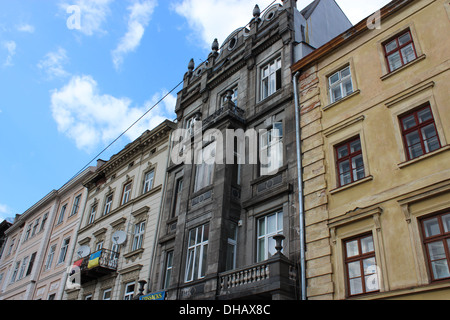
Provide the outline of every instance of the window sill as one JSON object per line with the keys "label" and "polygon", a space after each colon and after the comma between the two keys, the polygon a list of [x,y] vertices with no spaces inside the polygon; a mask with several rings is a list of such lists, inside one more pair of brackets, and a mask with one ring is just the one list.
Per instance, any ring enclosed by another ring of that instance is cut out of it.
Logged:
{"label": "window sill", "polygon": [[336,105],[340,104],[340,103],[349,99],[361,93],[359,89],[341,99],[332,103],[328,105],[323,107],[324,112],[325,111],[335,106]]}
{"label": "window sill", "polygon": [[330,191],[330,195],[331,193],[332,195],[344,190],[348,189],[357,185],[373,180],[373,176],[371,175],[368,176],[355,182],[354,182],[338,188],[336,188]]}
{"label": "window sill", "polygon": [[400,72],[408,67],[417,63],[420,61],[424,60],[426,57],[426,56],[427,55],[423,54],[422,55],[418,57],[414,60],[393,71],[386,74],[381,77],[380,79],[383,81],[396,74]]}
{"label": "window sill", "polygon": [[421,161],[421,160],[429,158],[435,155],[439,154],[448,150],[450,150],[450,145],[446,145],[446,146],[432,152],[426,154],[414,159],[403,162],[398,164],[398,167],[401,169],[417,162]]}

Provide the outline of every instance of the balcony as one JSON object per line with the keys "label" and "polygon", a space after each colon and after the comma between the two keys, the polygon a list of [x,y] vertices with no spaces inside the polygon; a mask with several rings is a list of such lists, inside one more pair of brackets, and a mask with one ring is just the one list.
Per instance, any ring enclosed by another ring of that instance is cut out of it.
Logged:
{"label": "balcony", "polygon": [[104,249],[102,249],[84,258],[80,265],[81,281],[81,285],[88,282],[99,278],[117,271],[119,253]]}
{"label": "balcony", "polygon": [[273,257],[263,262],[259,263],[243,268],[237,269],[219,274],[218,284],[219,290],[218,295],[218,299],[222,299],[226,300],[233,299],[255,299],[259,298],[266,299],[274,299],[278,298],[289,299],[295,299],[298,291],[297,276],[297,270],[294,264],[285,256],[281,254],[275,254]]}

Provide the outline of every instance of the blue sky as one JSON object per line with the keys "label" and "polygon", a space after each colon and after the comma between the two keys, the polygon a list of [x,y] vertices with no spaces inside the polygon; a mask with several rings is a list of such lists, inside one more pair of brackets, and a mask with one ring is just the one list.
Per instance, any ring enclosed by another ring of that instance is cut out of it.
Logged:
{"label": "blue sky", "polygon": [[[0,221],[17,213],[21,214],[53,189],[58,189],[160,99],[181,81],[191,58],[198,64],[207,57],[212,41],[216,38],[221,42],[234,30],[247,24],[252,17],[253,6],[257,3],[263,10],[272,0],[241,1],[237,0],[5,0],[0,1]],[[107,160],[147,129],[151,129],[165,119],[173,119],[176,94],[182,87],[178,88],[99,158]],[[353,24],[358,22],[389,2],[388,0],[358,1],[349,0],[336,0]],[[297,5],[300,10],[312,0],[300,0]]]}

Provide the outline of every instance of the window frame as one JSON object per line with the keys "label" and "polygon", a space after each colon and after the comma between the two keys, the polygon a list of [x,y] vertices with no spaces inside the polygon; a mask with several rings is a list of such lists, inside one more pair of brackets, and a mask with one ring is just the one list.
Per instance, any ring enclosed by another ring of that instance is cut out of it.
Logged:
{"label": "window frame", "polygon": [[[261,66],[259,70],[260,78],[260,90],[259,97],[260,97],[259,101],[263,101],[274,94],[282,88],[282,59],[281,55],[277,55],[276,57],[272,59],[268,62]],[[274,71],[271,71],[271,65],[275,65]],[[267,77],[264,72],[267,68],[268,72]],[[272,88],[271,81],[274,81],[274,88]]]}
{"label": "window frame", "polygon": [[[450,215],[450,211],[448,210],[437,214],[429,215],[424,217],[419,220],[422,237],[422,241],[424,248],[426,261],[429,271],[431,282],[439,282],[446,281],[450,280],[450,224],[448,227],[448,231],[445,231],[442,217]],[[432,260],[429,249],[428,244],[438,242],[443,243],[445,258]],[[433,261],[437,261],[440,260],[446,260],[447,264],[447,271],[449,275],[447,277],[439,278],[436,277],[433,267]],[[425,222],[433,219],[437,219],[439,228],[439,234],[428,236],[426,234],[425,226]]]}
{"label": "window frame", "polygon": [[[327,77],[328,81],[328,91],[330,98],[330,104],[333,104],[337,102],[354,93],[355,93],[355,88],[353,76],[352,69],[350,64],[347,65],[341,68]],[[345,96],[344,93],[343,95],[344,91],[343,83],[350,78],[350,82],[352,87],[351,92],[346,92]],[[333,93],[333,89],[337,87],[338,85],[341,91],[341,96],[339,99],[335,99]],[[331,83],[331,81],[332,77],[336,75],[337,74],[339,75],[339,79],[336,83]],[[348,68],[349,74],[349,75],[343,78],[341,74],[341,73]]]}
{"label": "window frame", "polygon": [[[275,241],[273,238],[273,236],[284,233],[284,213],[282,209],[269,213],[256,219],[256,262],[263,262],[271,257],[270,252],[270,242],[273,241],[272,243],[275,247]],[[275,223],[276,221],[275,231],[269,233],[267,219],[275,215]],[[262,234],[260,230],[260,221],[264,218],[264,233]],[[262,252],[260,241],[263,240],[264,244],[264,252]],[[279,223],[281,220],[281,228]],[[262,258],[262,253],[265,255]],[[278,216],[281,215],[281,218]],[[284,247],[282,251],[284,251]]]}
{"label": "window frame", "polygon": [[[113,198],[114,193],[109,193],[111,194],[106,195],[105,200],[105,204],[103,212],[103,216],[104,216],[108,215],[111,211],[112,210]],[[111,198],[111,199],[109,202],[108,199]]]}
{"label": "window frame", "polygon": [[[414,41],[413,34],[409,28],[398,33],[394,36],[387,40],[382,43],[383,49],[384,54],[387,65],[388,74],[393,72],[410,63],[414,61],[419,57],[417,52],[416,45]],[[406,47],[411,44],[414,52],[415,58],[405,64],[403,58],[402,49],[406,48]],[[396,53],[397,51],[400,56],[401,66],[394,69],[392,69],[389,61],[389,57]],[[405,34],[409,34],[411,40],[401,45],[400,46],[399,40],[402,36],[407,35]],[[394,41],[396,41],[396,48],[388,52],[386,46]]]}
{"label": "window frame", "polygon": [[170,287],[171,274],[172,274],[173,267],[174,251],[172,250],[166,252],[165,262],[164,269],[164,273],[163,284],[162,289],[166,289]]}
{"label": "window frame", "polygon": [[[398,118],[404,149],[406,158],[406,162],[407,161],[413,160],[430,153],[438,150],[442,148],[442,145],[438,130],[435,118],[430,102],[422,105],[399,116]],[[429,148],[425,145],[425,141],[430,139],[423,139],[422,129],[431,125],[432,123],[434,128],[436,138],[439,145],[437,149],[430,151],[425,150]],[[414,132],[418,132],[422,154],[418,156],[414,157],[411,156],[407,140],[406,136]],[[425,110],[425,109],[429,109],[431,115],[431,119],[429,119],[420,124],[419,120],[418,113]],[[408,129],[404,129],[403,120],[412,116],[414,116],[414,118],[416,125]]]}
{"label": "window frame", "polygon": [[67,204],[64,204],[61,208],[60,213],[58,217],[57,224],[58,225],[62,223],[63,223],[66,210],[67,210]]}
{"label": "window frame", "polygon": [[[221,145],[216,142],[218,141],[213,141],[199,150],[198,149],[198,154],[201,153],[202,164],[196,164],[195,167],[193,190],[194,194],[195,193],[213,184],[214,180],[215,173],[215,161],[217,153],[217,145]],[[200,158],[197,154],[197,160]],[[210,163],[212,159],[214,162]],[[214,152],[211,150],[213,148]],[[214,153],[214,155],[210,154]]]}
{"label": "window frame", "polygon": [[134,251],[142,248],[144,240],[145,231],[146,225],[146,221],[142,221],[137,223],[134,225],[133,239],[131,251]]}
{"label": "window frame", "polygon": [[[337,182],[337,186],[338,188],[346,186],[361,180],[366,177],[366,167],[363,152],[363,148],[360,135],[357,135],[352,138],[338,144],[334,145],[335,159],[336,172]],[[341,178],[342,172],[341,174],[340,164],[346,161],[349,161],[350,169],[349,174],[350,172],[350,177],[351,181],[348,183],[342,183]],[[363,163],[362,167],[365,175],[359,179],[354,177],[355,172],[357,176],[358,170],[361,166],[353,169],[352,163],[352,159],[360,156]],[[352,153],[351,150],[351,144],[359,140],[360,149]],[[347,155],[339,158],[338,150],[347,145]]]}
{"label": "window frame", "polygon": [[70,237],[64,239],[61,245],[60,252],[58,259],[57,265],[64,263],[66,258],[70,243]]}
{"label": "window frame", "polygon": [[[259,176],[271,175],[277,173],[280,168],[283,167],[285,161],[283,140],[284,136],[284,131],[283,120],[275,121],[266,129],[261,129],[258,135],[259,141],[259,164],[258,168],[259,172]],[[264,163],[260,160],[263,154],[267,159],[267,163]],[[273,158],[274,152],[278,151],[278,156],[274,157]]]}
{"label": "window frame", "polygon": [[[145,173],[144,177],[143,188],[143,194],[144,194],[148,192],[153,189],[155,177],[155,170],[153,169]],[[147,178],[150,174],[151,175],[151,179],[147,179]]]}
{"label": "window frame", "polygon": [[74,198],[74,200],[71,213],[69,216],[70,217],[76,215],[78,213],[80,206],[80,205],[82,194],[80,194]]}
{"label": "window frame", "polygon": [[[132,185],[132,181],[131,181],[127,183],[123,186],[123,188],[121,201],[121,205],[124,205],[128,203],[131,199]],[[126,189],[129,188],[128,190]]]}
{"label": "window frame", "polygon": [[[135,293],[136,287],[136,283],[137,282],[134,281],[126,283],[124,289],[124,293],[123,300],[133,300],[133,297]],[[128,292],[128,288],[130,287],[133,286],[133,291]]]}
{"label": "window frame", "polygon": [[87,225],[90,225],[94,223],[97,212],[98,207],[98,203],[93,203],[95,204],[91,205],[90,213],[89,213]]}
{"label": "window frame", "polygon": [[[187,252],[186,256],[185,277],[185,283],[191,282],[200,279],[204,278],[206,275],[208,253],[209,241],[209,233],[210,225],[211,224],[208,223],[195,227],[189,230],[187,241]],[[192,232],[195,232],[195,238],[196,239],[192,239]],[[198,264],[194,263],[198,260]],[[199,240],[199,234],[201,237]],[[194,240],[192,244],[191,240]]]}
{"label": "window frame", "polygon": [[[364,268],[364,260],[373,258],[375,261],[375,266],[377,266],[376,250],[376,246],[375,239],[372,232],[369,232],[343,240],[343,246],[345,276],[347,289],[346,291],[348,297],[354,297],[369,294],[380,292],[380,274],[378,274],[378,267],[375,273],[366,274]],[[375,275],[376,275],[377,279],[378,289],[376,290],[368,291],[366,287],[366,282],[365,277]],[[350,279],[361,278],[361,286],[362,292],[354,294],[351,293]],[[359,262],[360,266],[360,276],[356,277],[350,278],[349,269],[349,263]],[[369,237],[373,238],[372,239],[373,251],[362,253],[362,249],[361,240]],[[358,246],[358,254],[348,257],[347,243],[353,242],[357,240]]]}

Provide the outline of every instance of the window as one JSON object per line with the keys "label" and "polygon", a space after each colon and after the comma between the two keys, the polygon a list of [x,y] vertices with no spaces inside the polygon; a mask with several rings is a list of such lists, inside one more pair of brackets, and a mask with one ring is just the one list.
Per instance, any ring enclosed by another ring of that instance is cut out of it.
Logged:
{"label": "window", "polygon": [[61,209],[59,217],[57,223],[58,224],[62,223],[64,218],[65,212],[67,207],[67,203],[66,205],[64,205]]}
{"label": "window", "polygon": [[40,218],[37,219],[37,221],[36,219],[32,229],[31,236],[32,238],[36,233],[36,231],[40,221]]}
{"label": "window", "polygon": [[107,289],[103,291],[103,300],[111,300],[111,297],[112,289]]}
{"label": "window", "polygon": [[12,239],[11,243],[9,247],[7,255],[10,255],[12,252],[13,246],[14,248],[15,239],[16,238]]}
{"label": "window", "polygon": [[180,211],[181,202],[181,198],[183,185],[183,178],[180,178],[176,180],[175,187],[175,192],[174,196],[173,205],[172,218],[178,216]]}
{"label": "window", "polygon": [[88,301],[92,300],[93,296],[92,294],[89,294],[85,295],[85,296],[84,300]]}
{"label": "window", "polygon": [[39,232],[43,231],[43,230],[45,226],[45,224],[48,218],[48,214],[50,213],[45,213],[43,217],[43,218]]}
{"label": "window", "polygon": [[17,275],[20,265],[20,261],[16,262],[12,275],[11,279],[11,283],[15,282],[16,280]]}
{"label": "window", "polygon": [[46,266],[45,265],[46,270],[49,270],[51,267],[53,259],[56,249],[56,245],[52,245],[54,246],[51,246],[49,253],[47,257]]}
{"label": "window", "polygon": [[32,254],[28,267],[26,274],[26,276],[30,275],[32,271],[34,263],[37,253],[38,252],[36,252]]}
{"label": "window", "polygon": [[114,194],[111,194],[106,197],[105,206],[104,210],[103,215],[108,215],[106,214],[110,213],[112,205],[113,195]]}
{"label": "window", "polygon": [[145,222],[141,222],[137,224],[136,223],[134,230],[134,234],[132,247],[132,251],[142,248],[143,239],[144,235],[145,227]]}
{"label": "window", "polygon": [[433,115],[429,103],[427,105],[413,112],[401,117],[400,120],[401,129],[408,160],[411,160],[418,157],[436,150],[441,147],[437,132]]}
{"label": "window", "polygon": [[206,224],[193,229],[189,231],[188,245],[188,249],[185,280],[187,282],[202,278],[206,275],[207,259],[207,255],[209,232],[209,224]]}
{"label": "window", "polygon": [[348,294],[351,296],[373,292],[379,291],[379,287],[378,280],[376,263],[373,236],[370,233],[369,235],[365,235],[345,241],[345,260],[348,285]]}
{"label": "window", "polygon": [[271,128],[267,130],[261,130],[260,137],[260,176],[267,175],[275,172],[282,167],[283,163],[283,127],[282,122],[275,122]]}
{"label": "window", "polygon": [[390,72],[391,72],[416,59],[417,57],[416,51],[412,37],[411,32],[408,30],[397,37],[387,42],[384,46],[385,53]]}
{"label": "window", "polygon": [[343,69],[339,71],[332,75],[328,78],[329,82],[329,87],[330,93],[331,103],[338,101],[347,96],[353,93],[353,85],[351,73],[350,66],[348,66]]}
{"label": "window", "polygon": [[69,244],[70,240],[70,238],[66,238],[68,239],[64,239],[60,252],[59,258],[58,260],[58,264],[64,263],[68,249]]}
{"label": "window", "polygon": [[257,224],[257,262],[260,262],[266,260],[276,253],[275,245],[276,245],[275,241],[273,238],[275,235],[283,233],[283,213],[284,212],[280,211],[273,214],[268,215],[258,219]]}
{"label": "window", "polygon": [[424,244],[426,249],[431,276],[433,281],[446,279],[450,279],[450,272],[449,268],[450,264],[450,214],[449,212],[422,220],[422,225]]}
{"label": "window", "polygon": [[134,293],[135,289],[135,282],[132,282],[127,284],[126,285],[125,287],[124,300],[132,300],[133,298]]}
{"label": "window", "polygon": [[226,271],[231,270],[236,268],[236,264],[237,234],[237,225],[233,223],[228,231],[227,249],[226,266]]}
{"label": "window", "polygon": [[154,176],[154,170],[153,170],[149,172],[145,175],[144,182],[143,194],[144,193],[146,193],[151,190],[153,186]]}
{"label": "window", "polygon": [[173,265],[173,251],[169,251],[171,252],[167,252],[166,256],[165,271],[163,289],[169,288],[168,287],[170,286],[170,282]]}
{"label": "window", "polygon": [[261,69],[261,100],[265,99],[274,93],[281,88],[281,58],[277,58],[262,68]]}
{"label": "window", "polygon": [[103,247],[104,243],[103,241],[99,241],[96,245],[95,252],[96,250],[96,252],[101,250]]}
{"label": "window", "polygon": [[[230,90],[232,92],[231,96],[231,100],[237,108],[238,104],[238,87],[234,87],[234,88]],[[222,95],[221,100],[221,105],[223,106],[227,100],[228,93],[228,89],[226,93]]]}
{"label": "window", "polygon": [[360,139],[359,137],[354,139],[340,145],[335,148],[336,152],[336,163],[338,175],[339,186],[343,186],[352,183],[361,179],[365,177],[365,171]]}
{"label": "window", "polygon": [[130,183],[126,184],[123,189],[122,201],[121,204],[123,205],[127,203],[130,200],[132,185],[131,181]]}
{"label": "window", "polygon": [[77,214],[80,206],[81,194],[77,196],[74,200],[73,206],[70,216],[73,216]]}
{"label": "window", "polygon": [[25,257],[23,261],[22,262],[22,263],[19,274],[18,280],[21,280],[23,277],[25,273],[25,269],[26,269],[29,257]]}
{"label": "window", "polygon": [[212,184],[213,180],[214,172],[214,163],[216,151],[216,142],[213,142],[201,150],[199,152],[197,159],[200,163],[201,158],[201,164],[196,164],[196,170],[194,188],[194,193]]}
{"label": "window", "polygon": [[94,221],[96,214],[97,208],[97,204],[93,204],[95,205],[92,205],[88,221],[88,224],[92,224]]}
{"label": "window", "polygon": [[24,241],[27,241],[30,235],[30,233],[32,225],[30,225],[32,224],[28,225],[26,231]]}

